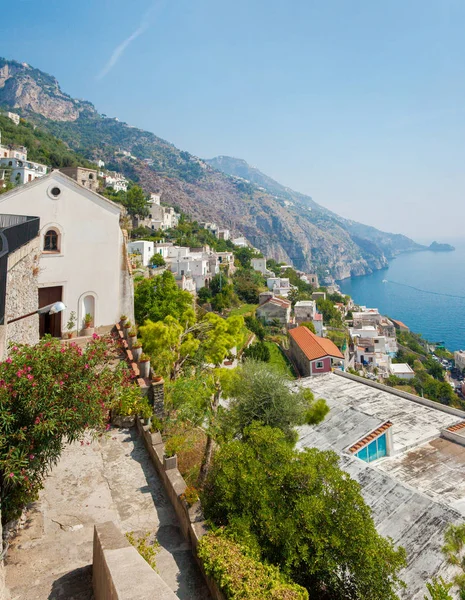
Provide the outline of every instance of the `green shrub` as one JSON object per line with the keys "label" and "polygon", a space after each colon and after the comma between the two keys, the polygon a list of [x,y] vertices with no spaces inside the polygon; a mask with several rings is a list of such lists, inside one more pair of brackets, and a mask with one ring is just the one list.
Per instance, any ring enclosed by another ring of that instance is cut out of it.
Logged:
{"label": "green shrub", "polygon": [[155,557],[160,548],[159,542],[155,540],[151,543],[148,542],[148,538],[150,537],[150,533],[147,533],[143,536],[136,538],[134,532],[126,532],[126,537],[130,543],[134,546],[139,553],[144,559],[152,568],[152,569],[156,570],[156,562]]}
{"label": "green shrub", "polygon": [[259,341],[246,348],[242,354],[243,358],[248,358],[264,362],[270,362],[270,351],[265,342]]}
{"label": "green shrub", "polygon": [[184,436],[178,435],[174,435],[169,439],[168,439],[165,445],[164,453],[166,457],[171,457],[175,455],[182,447],[185,441]]}
{"label": "green shrub", "polygon": [[181,498],[185,500],[189,506],[191,506],[196,503],[199,499],[199,494],[197,489],[193,486],[187,486],[185,491],[182,495],[181,493]]}
{"label": "green shrub", "polygon": [[301,586],[288,582],[276,567],[264,564],[247,554],[241,546],[220,533],[209,533],[202,538],[198,547],[198,554],[206,573],[214,579],[224,594],[227,600],[309,600],[308,592]]}
{"label": "green shrub", "polygon": [[148,419],[152,414],[152,409],[148,402],[147,398],[143,396],[139,386],[135,384],[122,390],[119,398],[114,410],[115,414],[123,416],[139,415],[145,419]]}

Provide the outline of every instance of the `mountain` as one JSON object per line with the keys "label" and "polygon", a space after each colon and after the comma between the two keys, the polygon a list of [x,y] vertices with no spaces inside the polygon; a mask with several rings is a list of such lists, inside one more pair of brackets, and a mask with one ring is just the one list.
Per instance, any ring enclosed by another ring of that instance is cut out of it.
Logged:
{"label": "mountain", "polygon": [[14,111],[35,125],[54,135],[89,161],[103,159],[109,169],[118,169],[143,186],[146,191],[161,193],[163,203],[176,206],[199,221],[213,221],[242,235],[268,256],[284,262],[292,262],[297,268],[340,279],[353,275],[362,275],[386,266],[388,259],[399,253],[424,248],[404,236],[389,234],[343,218],[320,206],[309,197],[290,190],[240,160],[224,157],[206,161],[181,150],[155,135],[99,113],[90,102],[75,99],[63,92],[56,78],[26,64],[0,58],[0,107]]}

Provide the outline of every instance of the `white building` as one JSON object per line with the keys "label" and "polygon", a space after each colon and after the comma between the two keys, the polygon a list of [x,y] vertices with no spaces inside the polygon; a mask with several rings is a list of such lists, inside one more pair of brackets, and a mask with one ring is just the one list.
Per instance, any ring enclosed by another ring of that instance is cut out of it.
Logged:
{"label": "white building", "polygon": [[221,240],[225,240],[226,241],[230,239],[230,233],[229,229],[219,229],[215,231],[215,233],[216,237]]}
{"label": "white building", "polygon": [[465,351],[463,350],[458,350],[460,351],[455,351],[454,354],[455,366],[459,369],[464,370],[465,368]]}
{"label": "white building", "polygon": [[295,303],[294,310],[295,322],[299,324],[307,321],[313,321],[313,318],[316,313],[316,302],[313,300],[308,300],[304,301],[299,301]]}
{"label": "white building", "polygon": [[247,241],[245,237],[239,237],[234,239],[233,238],[232,242],[235,246],[240,247],[249,247],[249,243]]}
{"label": "white building", "polygon": [[141,256],[141,260],[144,267],[149,265],[151,259],[155,253],[155,244],[151,241],[142,240],[140,241],[133,241],[128,243],[128,253],[133,254],[137,254]]}
{"label": "white building", "polygon": [[[44,165],[27,160],[27,149],[22,146],[15,147],[0,144],[0,168],[4,173],[2,179],[8,175],[11,182],[18,185],[30,182],[46,175],[48,171],[48,167]],[[0,133],[0,143],[1,141],[1,131]]]}
{"label": "white building", "polygon": [[104,176],[105,187],[111,187],[117,192],[122,191],[126,192],[128,187],[128,182],[124,175],[120,173],[116,172],[110,172]]}
{"label": "white building", "polygon": [[401,379],[410,380],[414,378],[415,374],[411,367],[406,363],[392,363],[390,366],[390,373]]}
{"label": "white building", "polygon": [[275,296],[280,296],[287,297],[289,293],[293,287],[290,283],[289,278],[271,277],[267,279],[267,286],[269,290],[274,292]]}
{"label": "white building", "polygon": [[251,265],[254,270],[259,271],[262,275],[266,276],[270,276],[274,277],[274,273],[268,269],[267,268],[267,259],[262,257],[260,258],[255,257],[251,259]]}
{"label": "white building", "polygon": [[133,321],[133,287],[127,261],[122,260],[126,253],[124,237],[119,225],[120,210],[119,206],[89,189],[85,188],[59,171],[54,171],[47,176],[35,180],[29,185],[16,188],[0,196],[0,212],[23,215],[35,215],[40,217],[40,241],[41,253],[38,279],[39,291],[39,307],[58,301],[63,301],[67,307],[65,311],[52,317],[48,315],[41,317],[40,334],[50,333],[57,337],[61,336],[72,310],[77,314],[77,330],[82,330],[85,313],[91,313],[96,327],[108,328],[117,322],[123,312]]}

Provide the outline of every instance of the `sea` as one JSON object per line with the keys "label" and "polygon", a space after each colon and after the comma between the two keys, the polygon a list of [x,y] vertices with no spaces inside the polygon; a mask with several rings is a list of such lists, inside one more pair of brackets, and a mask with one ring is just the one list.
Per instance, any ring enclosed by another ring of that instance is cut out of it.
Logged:
{"label": "sea", "polygon": [[370,275],[355,277],[338,281],[342,292],[351,296],[357,304],[379,309],[381,313],[405,323],[413,332],[420,333],[430,342],[443,342],[450,351],[465,349],[465,239],[449,241],[456,249],[452,252],[436,252],[426,251],[402,254],[391,261],[388,268],[377,271]]}

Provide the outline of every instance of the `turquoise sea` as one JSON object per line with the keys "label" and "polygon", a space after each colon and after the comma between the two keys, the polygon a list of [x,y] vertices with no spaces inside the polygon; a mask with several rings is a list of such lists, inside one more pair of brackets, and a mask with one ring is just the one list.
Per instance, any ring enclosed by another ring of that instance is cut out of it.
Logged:
{"label": "turquoise sea", "polygon": [[390,262],[389,267],[370,275],[346,279],[338,282],[344,294],[349,294],[357,304],[379,308],[380,312],[405,323],[413,331],[419,333],[432,342],[443,341],[449,350],[465,349],[465,239],[449,242],[457,248],[454,252],[418,252],[401,255]]}

